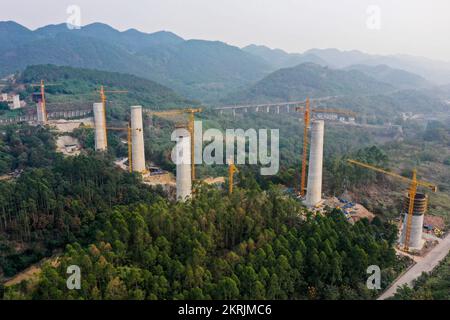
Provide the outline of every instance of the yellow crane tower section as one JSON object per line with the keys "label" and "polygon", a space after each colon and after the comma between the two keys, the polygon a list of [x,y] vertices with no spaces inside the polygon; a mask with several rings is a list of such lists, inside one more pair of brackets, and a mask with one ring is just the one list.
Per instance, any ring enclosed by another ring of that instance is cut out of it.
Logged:
{"label": "yellow crane tower section", "polygon": [[306,187],[307,175],[306,168],[308,160],[308,135],[311,118],[312,113],[325,113],[345,115],[352,116],[356,116],[355,113],[347,110],[333,109],[311,109],[310,104],[310,100],[308,97],[305,102],[305,106],[296,107],[296,111],[304,113],[304,124],[303,141],[302,160],[300,189],[300,193],[304,198],[306,191]]}
{"label": "yellow crane tower section", "polygon": [[229,194],[230,196],[233,192],[234,180],[234,174],[239,171],[238,170],[236,166],[234,165],[233,161],[230,161],[229,164],[229,171],[228,169],[229,177]]}
{"label": "yellow crane tower section", "polygon": [[131,125],[128,123],[127,127],[123,128],[124,127],[110,127],[106,128],[109,130],[116,131],[126,131],[127,133],[128,152],[128,158],[129,168],[129,172],[131,173],[133,169],[132,166],[132,151],[131,132]]}
{"label": "yellow crane tower section", "polygon": [[129,91],[119,90],[105,90],[105,88],[102,84],[99,91],[98,89],[98,91],[100,95],[101,102],[103,106],[103,115],[105,126],[104,131],[105,129],[105,137],[107,137],[107,129],[109,128],[106,128],[106,102],[107,100],[106,93],[117,94],[129,93],[127,92]]}
{"label": "yellow crane tower section", "polygon": [[201,113],[203,110],[199,108],[196,109],[192,108],[187,109],[182,109],[163,111],[147,111],[144,113],[161,117],[168,116],[172,116],[185,114],[189,114],[188,125],[188,130],[190,135],[191,141],[191,178],[192,182],[196,180],[195,161],[195,140],[194,131],[195,113]]}
{"label": "yellow crane tower section", "polygon": [[[128,152],[129,172],[131,173],[133,168],[132,167],[132,146],[131,135],[132,131],[130,123],[128,123],[127,127],[107,127],[108,130],[115,131],[126,131],[127,133]],[[91,129],[95,129],[95,127],[93,126],[83,126],[83,128]]]}
{"label": "yellow crane tower section", "polygon": [[31,84],[32,87],[38,87],[40,88],[41,102],[41,110],[43,117],[43,122],[46,123],[48,119],[47,116],[46,106],[45,87],[48,86],[56,86],[59,84],[45,84],[45,80],[41,80],[39,84]]}
{"label": "yellow crane tower section", "polygon": [[417,180],[417,174],[415,168],[413,171],[412,178],[408,178],[395,173],[384,170],[371,165],[354,160],[348,159],[347,161],[352,164],[384,174],[385,174],[410,184],[409,191],[409,200],[408,213],[407,217],[406,226],[405,241],[403,249],[405,252],[409,251],[409,246],[411,231],[412,218],[414,210],[414,202],[417,191],[417,187],[420,186],[430,189],[433,192],[437,192],[437,186],[431,183],[425,181]]}

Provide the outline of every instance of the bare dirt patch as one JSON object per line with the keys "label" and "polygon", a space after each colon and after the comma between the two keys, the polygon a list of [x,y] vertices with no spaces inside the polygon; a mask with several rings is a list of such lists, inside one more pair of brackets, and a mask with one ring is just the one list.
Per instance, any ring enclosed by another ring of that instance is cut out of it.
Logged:
{"label": "bare dirt patch", "polygon": [[59,255],[56,255],[49,258],[44,259],[41,261],[29,267],[23,271],[17,274],[13,277],[4,283],[5,286],[12,286],[21,283],[22,281],[35,279],[42,271],[42,267],[46,262],[50,262],[51,265],[56,268],[59,264]]}
{"label": "bare dirt patch", "polygon": [[93,118],[82,118],[84,119],[72,120],[51,120],[50,119],[49,124],[55,127],[58,131],[59,132],[64,133],[68,133],[72,132],[83,124],[86,126],[93,126],[94,122],[93,123]]}
{"label": "bare dirt patch", "polygon": [[79,155],[80,153],[80,149],[81,147],[79,142],[76,138],[66,135],[62,136],[58,136],[56,143],[57,148],[57,152],[63,153],[64,155],[71,156]]}

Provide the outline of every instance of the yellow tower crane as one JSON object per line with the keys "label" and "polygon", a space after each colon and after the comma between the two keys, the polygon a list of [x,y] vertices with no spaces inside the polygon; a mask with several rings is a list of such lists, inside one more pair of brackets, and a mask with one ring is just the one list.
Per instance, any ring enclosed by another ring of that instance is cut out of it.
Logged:
{"label": "yellow tower crane", "polygon": [[437,186],[428,182],[417,180],[417,176],[416,169],[413,170],[412,178],[408,178],[395,173],[384,170],[365,163],[350,159],[346,160],[352,164],[384,174],[388,175],[407,183],[410,183],[409,192],[408,190],[409,198],[408,215],[406,219],[406,224],[405,241],[404,245],[403,250],[407,252],[409,251],[409,246],[411,231],[412,218],[414,210],[414,203],[417,191],[417,187],[420,186],[430,189],[433,192],[437,192]]}
{"label": "yellow tower crane", "polygon": [[43,122],[46,123],[48,119],[47,116],[46,106],[45,89],[46,86],[56,86],[59,84],[45,84],[45,80],[41,80],[39,84],[31,84],[32,87],[38,87],[40,88],[41,104],[41,110],[43,117]]}
{"label": "yellow tower crane", "polygon": [[301,172],[300,193],[303,198],[306,192],[306,186],[307,174],[306,169],[308,158],[308,152],[307,154],[308,146],[308,135],[312,113],[327,113],[332,114],[352,116],[356,116],[355,113],[347,110],[333,109],[311,109],[310,104],[310,98],[306,98],[305,106],[299,106],[294,109],[299,112],[304,112],[304,126],[303,139],[302,162]]}
{"label": "yellow tower crane", "polygon": [[[130,123],[129,124],[128,122],[127,127],[107,127],[108,130],[115,131],[126,131],[127,133],[128,153],[129,171],[131,174],[132,170],[132,146],[131,135],[132,131]],[[95,129],[95,127],[93,126],[83,126],[83,128],[90,129]]]}
{"label": "yellow tower crane", "polygon": [[133,169],[132,166],[132,153],[131,130],[131,126],[129,122],[127,126],[128,127],[110,127],[106,128],[109,130],[116,131],[126,131],[127,133],[128,153],[129,172],[131,173]]}
{"label": "yellow tower crane", "polygon": [[203,110],[199,108],[196,109],[192,108],[182,109],[163,111],[143,111],[148,114],[161,117],[188,114],[189,116],[187,128],[189,132],[191,140],[191,178],[192,182],[196,180],[195,163],[195,142],[194,129],[195,113],[201,113]]}
{"label": "yellow tower crane", "polygon": [[233,192],[234,178],[234,174],[239,171],[238,170],[236,166],[234,164],[232,160],[230,160],[229,163],[229,171],[228,169],[229,177],[229,194],[230,196]]}
{"label": "yellow tower crane", "polygon": [[129,93],[127,92],[129,91],[119,90],[105,90],[105,86],[101,85],[100,90],[97,91],[100,95],[101,102],[103,106],[103,115],[105,126],[104,131],[105,129],[105,138],[107,135],[107,129],[109,128],[106,128],[106,102],[107,100],[106,93],[117,94]]}

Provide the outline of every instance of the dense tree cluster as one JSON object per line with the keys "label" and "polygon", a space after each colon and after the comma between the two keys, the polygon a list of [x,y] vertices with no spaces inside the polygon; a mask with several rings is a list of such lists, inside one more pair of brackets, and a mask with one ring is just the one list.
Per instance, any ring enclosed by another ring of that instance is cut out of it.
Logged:
{"label": "dense tree cluster", "polygon": [[[68,245],[57,270],[47,264],[38,282],[7,290],[5,298],[64,299],[306,299],[372,298],[374,293],[366,288],[366,270],[369,265],[379,265],[383,270],[385,283],[394,274],[397,260],[392,246],[396,237],[396,228],[376,220],[372,224],[365,220],[352,225],[337,211],[321,216],[301,215],[305,213],[297,202],[280,194],[274,189],[263,193],[255,190],[238,191],[230,197],[224,197],[222,191],[203,187],[191,203],[169,203],[165,200],[159,200],[149,205],[119,206],[106,211],[95,235],[96,240],[87,247],[76,243]],[[82,272],[81,290],[66,290],[67,269],[68,265],[78,265]]]}
{"label": "dense tree cluster", "polygon": [[[114,167],[111,160],[100,156],[96,158],[87,156],[81,156],[72,158],[64,158],[58,157],[51,168],[26,169],[15,181],[0,182],[0,244],[2,248],[0,255],[0,268],[8,277],[42,257],[51,254],[52,250],[74,241],[91,241],[95,232],[100,214],[107,209],[119,204],[128,204],[137,202],[145,203],[157,197],[158,193],[143,185],[137,175],[131,175]],[[17,251],[13,245],[17,242],[26,247],[26,251]]]}
{"label": "dense tree cluster", "polygon": [[10,173],[15,170],[20,170],[29,167],[40,167],[49,166],[57,156],[54,151],[55,147],[55,139],[53,134],[43,127],[34,127],[23,125],[18,126],[9,126],[0,128],[0,175]]}

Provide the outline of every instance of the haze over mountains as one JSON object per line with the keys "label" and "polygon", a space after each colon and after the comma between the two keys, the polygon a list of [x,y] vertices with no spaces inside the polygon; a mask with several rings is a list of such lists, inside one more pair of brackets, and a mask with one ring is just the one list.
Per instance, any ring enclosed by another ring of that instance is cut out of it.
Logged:
{"label": "haze over mountains", "polygon": [[333,48],[327,49],[310,49],[302,54],[294,53],[288,53],[279,49],[273,49],[263,46],[251,45],[243,48],[243,50],[263,58],[267,62],[273,61],[273,65],[280,67],[291,67],[306,62],[312,62],[317,64],[334,68],[347,68],[356,65],[376,66],[383,65],[390,68],[396,69],[400,69],[409,73],[414,73],[424,78],[433,83],[440,84],[448,84],[450,81],[450,63],[425,58],[406,55],[387,55],[389,56],[367,54],[357,50],[347,51],[342,51]]}
{"label": "haze over mountains", "polygon": [[[0,76],[23,70],[30,65],[51,64],[132,74],[155,81],[171,88],[185,97],[215,103],[233,95],[241,96],[243,100],[250,100],[254,94],[262,93],[264,98],[287,99],[301,96],[305,93],[319,95],[356,93],[354,94],[377,93],[384,90],[428,88],[435,84],[450,84],[450,64],[418,57],[396,55],[392,56],[371,55],[357,51],[340,51],[336,49],[311,49],[302,54],[298,53],[290,54],[278,49],[272,49],[262,46],[251,45],[241,49],[218,41],[186,40],[170,32],[163,31],[150,34],[131,29],[123,32],[118,31],[105,24],[95,23],[84,27],[79,30],[69,30],[65,24],[51,25],[32,31],[14,22],[0,22]],[[273,85],[274,80],[282,82]],[[321,72],[316,75],[312,70]]]}

